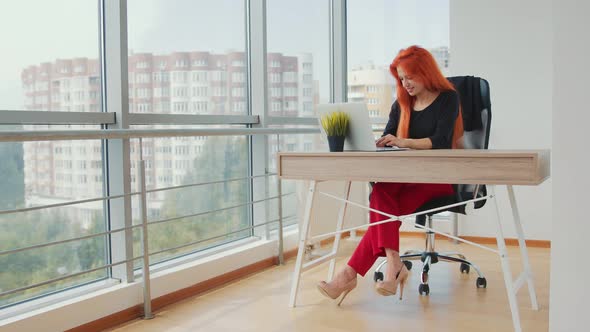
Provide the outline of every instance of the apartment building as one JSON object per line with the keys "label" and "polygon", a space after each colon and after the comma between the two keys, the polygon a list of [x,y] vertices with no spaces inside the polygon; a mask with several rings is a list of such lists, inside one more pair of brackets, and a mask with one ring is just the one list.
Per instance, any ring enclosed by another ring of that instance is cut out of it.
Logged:
{"label": "apartment building", "polygon": [[[222,54],[194,51],[159,55],[150,53],[130,53],[128,60],[129,102],[129,113],[189,114],[202,115],[246,115],[248,110],[248,91],[246,57],[244,52],[230,52]],[[103,191],[102,142],[97,141],[53,141],[24,143],[25,185],[25,198],[27,206],[58,203],[78,199],[101,196]],[[32,65],[22,71],[21,77],[26,110],[81,112],[100,112],[101,107],[99,63],[97,59],[73,58]],[[309,54],[287,56],[280,53],[268,53],[268,97],[269,113],[274,116],[311,116],[318,99],[313,77],[313,57]],[[158,188],[179,185],[193,168],[193,160],[201,153],[206,137],[186,138],[177,137],[165,139],[142,139],[142,153],[146,166],[146,184],[148,188]],[[66,212],[72,217],[88,224],[93,214],[103,210],[102,201],[80,205]],[[139,140],[131,140],[131,188],[137,188],[137,168],[140,158]],[[165,193],[160,192],[153,195],[148,213],[153,216],[159,215],[159,209]],[[310,145],[293,137],[283,144],[289,147]],[[166,128],[165,124],[143,128]],[[40,128],[27,125],[25,129]]]}

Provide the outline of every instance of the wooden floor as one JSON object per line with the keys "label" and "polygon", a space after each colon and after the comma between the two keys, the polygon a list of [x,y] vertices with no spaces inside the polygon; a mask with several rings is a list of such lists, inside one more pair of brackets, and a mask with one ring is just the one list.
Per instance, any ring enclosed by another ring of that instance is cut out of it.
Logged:
{"label": "wooden floor", "polygon": [[[358,331],[512,331],[512,322],[498,256],[490,252],[464,244],[456,245],[446,240],[437,240],[437,251],[460,251],[477,264],[486,276],[488,285],[487,289],[476,289],[475,282],[477,275],[473,270],[469,275],[460,275],[459,265],[442,262],[432,266],[430,273],[430,296],[420,296],[417,290],[420,282],[421,262],[415,262],[402,302],[396,297],[382,297],[373,290],[373,269],[363,278],[359,278],[359,285],[344,301],[341,307],[337,307],[334,302],[322,296],[315,288],[315,283],[326,277],[328,264],[324,264],[304,273],[301,281],[297,308],[290,309],[288,303],[294,259],[288,261],[286,265],[272,268],[208,293],[167,307],[156,313],[156,317],[151,320],[136,320],[111,330],[119,332],[186,331]],[[523,331],[548,331],[549,270],[550,249],[540,248],[528,248],[535,279],[540,311],[532,311],[527,286],[522,287],[518,295]],[[342,266],[357,243],[344,239],[338,266]],[[423,240],[419,238],[402,238],[401,249],[422,248]],[[520,261],[518,247],[509,247],[513,273],[519,272],[517,265]]]}

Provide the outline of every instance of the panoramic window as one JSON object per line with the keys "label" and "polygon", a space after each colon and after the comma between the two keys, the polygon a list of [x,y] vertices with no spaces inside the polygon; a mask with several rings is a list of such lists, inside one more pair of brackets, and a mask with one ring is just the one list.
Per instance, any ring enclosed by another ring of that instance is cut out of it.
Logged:
{"label": "panoramic window", "polygon": [[[145,178],[147,190],[162,189],[147,195],[147,217],[150,224],[148,228],[150,257],[152,264],[250,236],[251,230],[239,231],[249,226],[248,207],[245,203],[249,201],[248,156],[248,142],[246,138],[233,136],[179,137],[142,140],[142,155],[145,162]],[[138,190],[139,164],[139,140],[131,140],[131,182],[133,190]],[[137,197],[132,202],[134,223],[139,223],[140,210]],[[141,252],[139,237],[141,233],[135,232],[135,252]],[[165,189],[173,186],[195,185],[176,189]],[[136,261],[136,268],[141,265],[141,261]]]}
{"label": "panoramic window", "polygon": [[[74,0],[38,1],[24,0],[11,4],[0,22],[0,33],[3,45],[0,86],[0,111],[83,112],[101,112],[101,82],[99,61],[99,15],[96,0]],[[103,196],[103,183],[102,142],[95,141],[47,141],[19,143],[0,143],[0,210],[11,210],[53,204],[63,204],[76,200]],[[99,236],[0,256],[0,302],[0,307],[105,277],[108,271],[103,269],[84,274],[86,270],[94,269],[107,263],[105,236]],[[0,214],[0,252],[74,238],[105,231],[105,218],[102,201],[25,212]],[[94,126],[0,125],[1,130],[25,130],[99,128]],[[64,279],[20,291],[16,290],[60,278]]]}
{"label": "panoramic window", "polygon": [[270,116],[311,117],[315,115],[315,104],[329,102],[330,95],[329,68],[330,61],[329,40],[329,0],[308,0],[298,1],[275,0],[267,0],[267,57],[269,112]]}
{"label": "panoramic window", "polygon": [[449,75],[449,1],[427,0],[410,1],[394,0],[390,1],[378,0],[347,0],[347,37],[348,89],[347,94],[349,102],[365,102],[372,118],[387,118],[392,104],[396,97],[393,77],[389,71],[389,65],[400,49],[413,45],[419,45],[429,50],[435,57],[444,75]]}
{"label": "panoramic window", "polygon": [[228,0],[214,1],[174,0],[170,1],[148,0],[128,0],[129,95],[130,113],[214,114],[219,115],[243,115],[247,113],[247,99],[246,60],[245,5],[244,1]]}
{"label": "panoramic window", "polygon": [[[176,0],[172,1],[130,0],[128,4],[129,64],[130,113],[163,113],[193,115],[248,115],[245,14],[245,2],[232,0],[212,1]],[[248,222],[247,206],[242,205],[248,201],[248,180],[237,181],[162,191],[148,195],[148,220],[155,223],[149,227],[150,253],[158,252],[150,261],[154,263],[251,235],[250,231],[236,233],[226,236],[218,235],[247,227]],[[143,139],[143,157],[146,162],[146,185],[148,189],[161,189],[175,186],[247,177],[248,170],[248,141],[242,137],[173,137],[160,139]],[[139,146],[137,140],[131,140],[132,187],[136,187]],[[182,128],[178,126],[153,125],[140,128]],[[138,217],[137,204],[134,204],[134,218]]]}

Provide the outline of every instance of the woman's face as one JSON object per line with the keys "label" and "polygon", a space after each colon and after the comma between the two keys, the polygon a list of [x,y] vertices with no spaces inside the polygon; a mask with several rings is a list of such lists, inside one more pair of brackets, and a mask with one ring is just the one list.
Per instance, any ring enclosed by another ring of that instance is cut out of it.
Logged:
{"label": "woman's face", "polygon": [[414,80],[412,76],[405,73],[405,71],[400,67],[398,67],[397,70],[398,76],[401,81],[403,88],[407,91],[410,96],[416,96],[423,92],[425,89],[424,85],[421,82]]}

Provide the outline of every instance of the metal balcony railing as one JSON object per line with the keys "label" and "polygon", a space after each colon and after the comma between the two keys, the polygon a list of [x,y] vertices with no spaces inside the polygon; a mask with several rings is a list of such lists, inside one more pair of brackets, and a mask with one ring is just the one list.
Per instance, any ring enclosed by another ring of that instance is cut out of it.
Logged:
{"label": "metal balcony railing", "polygon": [[[100,201],[105,201],[127,197],[139,197],[140,224],[110,230],[93,234],[1,251],[0,256],[33,250],[81,240],[104,236],[135,229],[141,229],[141,255],[55,278],[26,286],[0,292],[0,297],[7,296],[15,293],[50,284],[63,280],[138,260],[142,260],[142,281],[144,296],[144,308],[145,318],[152,318],[151,301],[150,274],[149,268],[150,262],[150,256],[191,246],[260,227],[268,227],[272,224],[278,224],[278,250],[279,264],[283,264],[283,221],[296,218],[296,216],[283,216],[282,198],[293,193],[282,194],[281,180],[277,178],[277,195],[267,197],[217,209],[197,213],[158,220],[148,221],[147,214],[147,194],[161,191],[246,180],[252,180],[257,178],[278,176],[273,173],[213,181],[158,188],[147,190],[145,177],[146,163],[141,152],[143,138],[163,137],[175,137],[255,135],[272,135],[318,133],[318,129],[313,128],[309,129],[246,129],[155,129],[135,130],[131,129],[113,130],[40,131],[0,131],[0,142],[16,142],[57,140],[123,139],[138,138],[140,155],[138,183],[139,191],[116,195],[71,201],[62,203],[0,211],[0,215],[6,215]],[[216,212],[249,206],[275,199],[279,200],[278,207],[278,218],[235,230],[196,241],[152,252],[148,249],[148,227],[155,224],[168,223],[181,219],[209,214]],[[134,240],[126,237],[126,241]]]}

